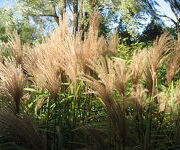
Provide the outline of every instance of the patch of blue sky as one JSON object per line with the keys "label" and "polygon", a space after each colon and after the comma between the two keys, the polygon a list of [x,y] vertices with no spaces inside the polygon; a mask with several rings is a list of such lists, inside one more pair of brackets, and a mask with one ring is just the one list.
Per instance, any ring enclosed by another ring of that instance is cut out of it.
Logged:
{"label": "patch of blue sky", "polygon": [[0,0],[0,8],[10,8],[14,6],[12,5],[14,5],[16,0]]}
{"label": "patch of blue sky", "polygon": [[[156,0],[159,5],[155,6],[158,12],[157,13],[161,15],[165,15],[173,19],[174,20],[176,20],[175,16],[172,11],[169,4],[163,0]],[[162,17],[162,21],[163,21],[165,25],[169,27],[175,25],[170,20],[164,17]],[[145,20],[141,20],[141,23],[144,24],[148,24],[150,22],[150,18],[146,17],[148,18]]]}
{"label": "patch of blue sky", "polygon": [[[159,4],[160,5],[156,7],[160,14],[165,15],[173,19],[174,20],[176,20],[175,16],[172,11],[168,3],[163,0],[157,0],[157,1]],[[174,25],[170,20],[166,18],[162,18],[162,19],[167,26],[173,26]]]}
{"label": "patch of blue sky", "polygon": [[[155,8],[156,8],[158,12],[157,13],[161,15],[165,15],[173,19],[174,20],[176,20],[175,16],[172,11],[169,4],[163,0],[156,0],[159,5],[155,6]],[[142,32],[147,24],[150,23],[151,19],[149,18],[151,17],[145,16],[147,18],[143,20],[139,20],[139,21],[143,26],[139,29],[137,30],[141,33]],[[161,18],[163,22],[166,26],[171,27],[175,25],[168,19],[164,17],[161,17]]]}

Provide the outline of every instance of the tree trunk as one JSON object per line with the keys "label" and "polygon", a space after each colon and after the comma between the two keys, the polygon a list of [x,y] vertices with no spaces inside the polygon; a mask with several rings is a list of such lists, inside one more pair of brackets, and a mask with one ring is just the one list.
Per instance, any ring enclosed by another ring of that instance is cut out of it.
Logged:
{"label": "tree trunk", "polygon": [[180,18],[179,21],[178,21],[176,26],[177,38],[180,43]]}
{"label": "tree trunk", "polygon": [[73,0],[73,31],[75,36],[76,34],[76,33],[78,30],[78,22],[79,18],[78,5],[78,0]]}
{"label": "tree trunk", "polygon": [[61,18],[63,21],[64,16],[66,12],[66,4],[67,6],[66,0],[61,0],[62,4],[62,8],[61,6],[60,11]]}

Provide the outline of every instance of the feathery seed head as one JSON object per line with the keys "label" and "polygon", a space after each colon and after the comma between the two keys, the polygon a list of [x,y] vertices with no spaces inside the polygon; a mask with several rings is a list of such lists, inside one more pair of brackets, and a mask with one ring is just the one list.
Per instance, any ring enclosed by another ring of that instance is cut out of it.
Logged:
{"label": "feathery seed head", "polygon": [[12,59],[13,60],[7,60],[3,63],[5,64],[0,63],[0,78],[2,94],[3,94],[8,97],[15,113],[19,113],[19,109],[20,101],[23,95],[24,81],[24,75],[23,73],[20,65],[17,65],[16,61]]}

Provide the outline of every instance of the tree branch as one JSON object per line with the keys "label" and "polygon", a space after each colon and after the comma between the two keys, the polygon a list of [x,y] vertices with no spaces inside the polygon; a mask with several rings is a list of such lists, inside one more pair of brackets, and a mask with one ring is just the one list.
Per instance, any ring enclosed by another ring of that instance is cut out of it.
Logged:
{"label": "tree branch", "polygon": [[159,15],[158,16],[166,18],[170,20],[175,24],[173,25],[177,25],[177,22],[170,17],[168,16],[155,13],[157,14],[155,15]]}
{"label": "tree branch", "polygon": [[51,14],[28,14],[33,17],[34,17],[38,16],[36,17],[53,17],[58,25],[59,25],[59,17],[55,15]]}

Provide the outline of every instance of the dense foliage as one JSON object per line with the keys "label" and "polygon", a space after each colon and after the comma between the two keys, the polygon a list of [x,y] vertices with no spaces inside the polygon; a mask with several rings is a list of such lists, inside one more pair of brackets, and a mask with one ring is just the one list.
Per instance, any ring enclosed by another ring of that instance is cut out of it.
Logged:
{"label": "dense foliage", "polygon": [[[156,1],[142,0],[131,0],[127,2],[122,0],[106,1],[100,0],[96,1],[86,0],[64,0],[60,1],[52,0],[48,1],[44,0],[18,0],[15,6],[10,9],[0,8],[0,21],[5,23],[0,23],[0,121],[0,150],[7,150],[127,150],[175,150],[180,149],[180,91],[179,77],[180,61],[180,42],[178,38],[179,30],[178,19],[175,26],[171,28],[166,26],[160,19],[162,17],[168,17],[158,14],[155,6],[158,5]],[[140,33],[137,29],[143,26],[136,20],[142,20],[142,14],[146,15],[151,18],[151,22]],[[168,2],[177,18],[179,17],[179,1],[172,0]],[[117,30],[113,29],[117,23]]]}

